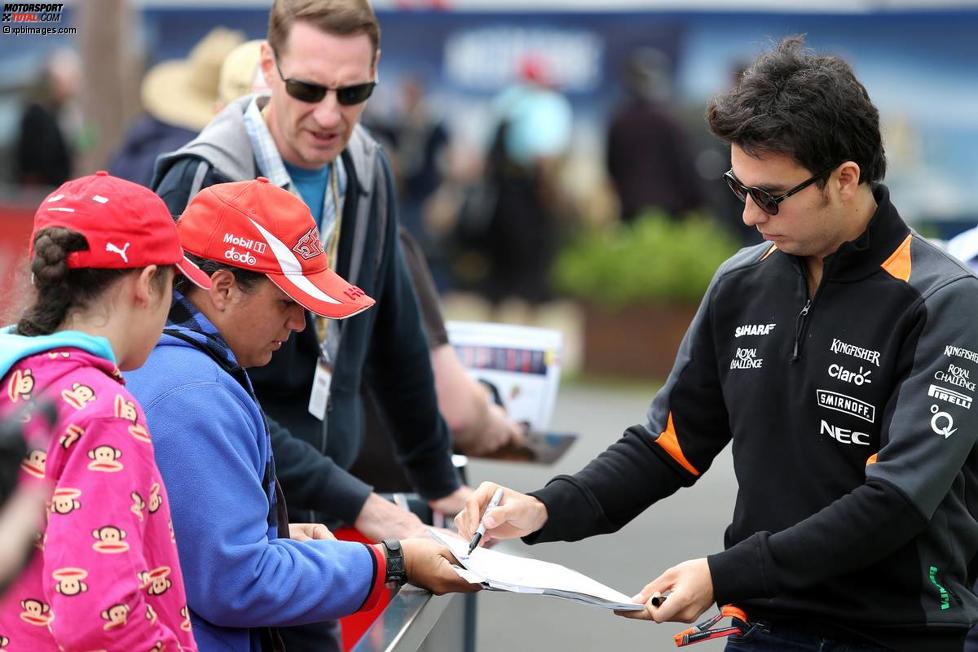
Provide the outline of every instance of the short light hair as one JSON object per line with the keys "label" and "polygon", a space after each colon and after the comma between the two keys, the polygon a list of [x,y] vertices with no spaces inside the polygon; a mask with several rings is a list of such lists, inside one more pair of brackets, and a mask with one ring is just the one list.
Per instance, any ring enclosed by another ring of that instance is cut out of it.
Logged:
{"label": "short light hair", "polygon": [[376,62],[380,44],[380,26],[375,14],[367,0],[275,0],[269,15],[267,41],[275,53],[285,53],[287,39],[295,22],[304,22],[326,33],[344,36],[351,35],[366,34],[370,40],[373,48],[373,62]]}

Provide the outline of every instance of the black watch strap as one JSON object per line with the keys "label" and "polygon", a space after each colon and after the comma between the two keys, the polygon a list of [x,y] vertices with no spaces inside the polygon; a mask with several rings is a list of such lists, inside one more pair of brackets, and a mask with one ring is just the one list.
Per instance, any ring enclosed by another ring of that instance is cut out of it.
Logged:
{"label": "black watch strap", "polygon": [[407,582],[407,576],[402,547],[399,540],[391,538],[382,540],[382,544],[386,552],[386,566],[385,583],[401,586]]}

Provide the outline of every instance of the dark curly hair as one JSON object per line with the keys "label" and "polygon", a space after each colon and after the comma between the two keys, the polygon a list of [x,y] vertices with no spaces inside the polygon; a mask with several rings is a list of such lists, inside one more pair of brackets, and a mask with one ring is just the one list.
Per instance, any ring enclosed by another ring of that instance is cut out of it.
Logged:
{"label": "dark curly hair", "polygon": [[[736,145],[751,155],[771,153],[789,156],[814,174],[851,160],[860,166],[860,183],[879,182],[885,176],[886,162],[879,125],[879,114],[865,88],[856,78],[850,66],[839,57],[820,55],[805,49],[803,36],[793,36],[784,39],[772,50],[761,55],[741,76],[735,88],[726,94],[714,97],[707,107],[707,118],[711,131],[724,141]],[[817,183],[824,188],[825,178]]]}
{"label": "dark curly hair", "polygon": [[[186,257],[195,264],[209,277],[219,270],[228,270],[233,274],[237,285],[245,292],[249,292],[253,290],[258,282],[267,277],[262,273],[224,264],[213,260],[187,253]],[[186,294],[196,287],[192,282],[183,275],[178,275],[173,286],[176,291]]]}
{"label": "dark curly hair", "polygon": [[[71,310],[82,309],[96,299],[113,283],[127,274],[139,273],[142,269],[96,269],[86,268],[70,269],[67,264],[67,257],[71,252],[88,250],[89,246],[84,236],[74,231],[59,227],[53,227],[38,231],[34,241],[34,254],[30,267],[33,279],[34,301],[25,310],[15,328],[17,334],[29,336],[47,335],[54,332],[63,324]],[[163,292],[168,275],[159,273],[153,280],[157,289]]]}

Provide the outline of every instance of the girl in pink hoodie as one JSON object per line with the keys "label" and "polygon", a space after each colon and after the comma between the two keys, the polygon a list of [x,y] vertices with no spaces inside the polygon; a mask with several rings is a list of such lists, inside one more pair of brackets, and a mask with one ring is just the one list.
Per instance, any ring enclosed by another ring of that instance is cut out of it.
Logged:
{"label": "girl in pink hoodie", "polygon": [[27,568],[0,600],[0,650],[121,650],[128,651],[195,650],[166,492],[154,458],[153,444],[142,409],[126,389],[121,372],[141,366],[161,334],[170,304],[174,266],[202,287],[210,286],[207,277],[185,259],[172,218],[163,202],[146,188],[102,173],[67,182],[43,201],[35,216],[31,268],[36,298],[15,327],[0,334],[0,417],[31,419],[24,407],[38,400],[54,403],[58,414],[54,429],[28,424],[34,435],[21,466],[23,483],[44,483],[51,491],[45,523]]}

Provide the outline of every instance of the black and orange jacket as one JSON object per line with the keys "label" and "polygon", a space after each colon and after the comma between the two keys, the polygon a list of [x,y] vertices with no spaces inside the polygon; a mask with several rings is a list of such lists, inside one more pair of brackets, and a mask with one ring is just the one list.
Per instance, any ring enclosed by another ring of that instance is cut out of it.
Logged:
{"label": "black and orange jacket", "polygon": [[[557,477],[535,495],[548,506],[548,524],[527,541],[572,540],[618,529],[656,501],[697,480],[730,442],[739,488],[733,519],[725,534],[725,551],[708,557],[717,603],[737,603],[753,618],[792,622],[829,636],[855,637],[899,649],[961,649],[964,633],[978,617],[973,560],[978,549],[978,465],[978,406],[973,406],[978,378],[978,281],[966,268],[912,231],[901,220],[884,186],[874,188],[878,208],[865,233],[824,260],[823,280],[810,297],[801,260],[765,244],[742,250],[719,268],[684,339],[668,380],[652,401],[646,424],[628,428],[623,437],[576,475]],[[647,568],[648,580],[664,569]]]}

